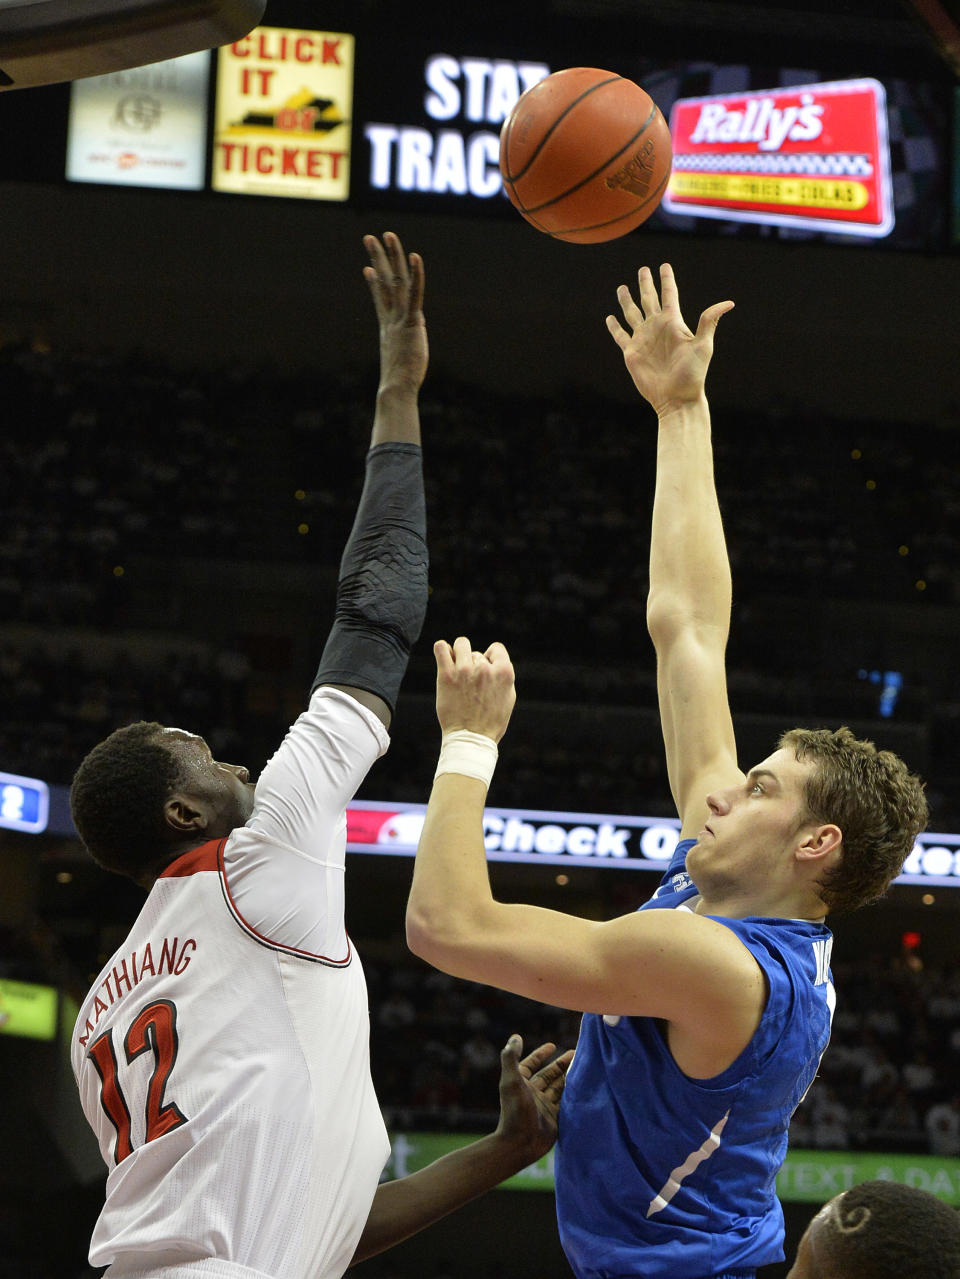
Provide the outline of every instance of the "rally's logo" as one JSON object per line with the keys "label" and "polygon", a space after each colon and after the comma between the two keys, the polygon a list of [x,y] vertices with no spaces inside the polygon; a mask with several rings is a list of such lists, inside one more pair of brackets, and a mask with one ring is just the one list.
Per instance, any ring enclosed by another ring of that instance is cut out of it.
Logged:
{"label": "rally's logo", "polygon": [[862,79],[713,97],[679,99],[669,114],[674,155],[673,169],[662,207],[670,213],[806,228],[864,236],[886,236],[893,228],[894,218],[885,93],[878,80]]}

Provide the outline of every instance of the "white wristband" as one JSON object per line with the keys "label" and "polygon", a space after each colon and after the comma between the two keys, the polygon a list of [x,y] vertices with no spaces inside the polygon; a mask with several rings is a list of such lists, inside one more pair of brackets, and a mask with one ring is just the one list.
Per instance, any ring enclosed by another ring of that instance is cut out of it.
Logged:
{"label": "white wristband", "polygon": [[446,732],[442,735],[441,749],[434,779],[445,773],[453,773],[478,779],[484,782],[489,789],[498,758],[498,747],[493,738],[463,729]]}

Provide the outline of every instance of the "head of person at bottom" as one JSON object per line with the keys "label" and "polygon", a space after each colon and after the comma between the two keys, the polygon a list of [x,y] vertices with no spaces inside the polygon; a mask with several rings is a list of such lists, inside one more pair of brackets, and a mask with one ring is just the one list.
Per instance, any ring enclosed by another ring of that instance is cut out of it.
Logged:
{"label": "head of person at bottom", "polygon": [[928,1192],[888,1181],[868,1181],[854,1187],[830,1200],[813,1219],[803,1236],[787,1279],[960,1279],[960,1214]]}
{"label": "head of person at bottom", "polygon": [[707,798],[709,817],[687,857],[687,868],[705,901],[721,905],[718,913],[783,915],[816,919],[831,913],[845,913],[880,898],[899,871],[929,819],[923,784],[896,755],[858,738],[846,727],[835,730],[796,728],[782,735],[776,751],[737,783],[716,789]]}
{"label": "head of person at bottom", "polygon": [[97,864],[149,887],[162,870],[181,854],[211,839],[222,838],[247,821],[253,809],[253,788],[246,767],[216,761],[204,739],[185,730],[141,721],[115,731],[90,751],[76,771],[70,793],[72,817],[81,840]]}

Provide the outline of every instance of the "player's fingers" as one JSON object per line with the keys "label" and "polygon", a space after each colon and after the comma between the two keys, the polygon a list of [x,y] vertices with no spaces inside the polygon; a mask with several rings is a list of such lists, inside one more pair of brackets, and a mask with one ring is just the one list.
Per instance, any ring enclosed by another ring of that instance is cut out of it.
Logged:
{"label": "player's fingers", "polygon": [[468,638],[461,636],[455,640],[453,647],[453,661],[456,666],[470,667],[473,665],[472,646]]}
{"label": "player's fingers", "polygon": [[435,642],[433,650],[437,665],[438,671],[438,675],[446,673],[453,669],[454,661],[454,654],[451,646],[446,640],[440,640]]}
{"label": "player's fingers", "polygon": [[630,337],[620,324],[616,317],[611,314],[606,317],[605,321],[607,329],[620,349],[624,351],[628,348],[630,341]]}
{"label": "player's fingers", "polygon": [[375,268],[369,265],[363,268],[363,276],[369,287],[374,300],[375,304],[379,304],[381,300],[381,295],[380,278]]}
{"label": "player's fingers", "polygon": [[399,290],[406,291],[409,285],[409,269],[407,259],[400,240],[396,233],[386,232],[383,236],[395,288]]}
{"label": "player's fingers", "polygon": [[630,328],[634,330],[643,323],[643,314],[626,285],[619,285],[617,291],[617,298],[626,323]]}
{"label": "player's fingers", "polygon": [[537,1080],[545,1097],[551,1101],[557,1098],[562,1094],[567,1071],[573,1059],[574,1050],[570,1049],[543,1068],[538,1072]]}
{"label": "player's fingers", "polygon": [[731,299],[715,304],[705,310],[701,315],[697,330],[697,337],[712,336],[722,315],[733,309],[735,305]]}
{"label": "player's fingers", "polygon": [[638,289],[642,308],[647,317],[657,314],[662,310],[652,272],[649,267],[643,266],[638,271]]}
{"label": "player's fingers", "polygon": [[660,268],[660,291],[663,311],[675,316],[682,322],[677,284],[672,266],[668,263],[663,263]]}
{"label": "player's fingers", "polygon": [[392,272],[392,268],[389,256],[384,245],[377,236],[369,234],[363,237],[363,242],[369,256],[371,265],[381,279],[388,279]]}
{"label": "player's fingers", "polygon": [[408,301],[408,313],[411,317],[422,311],[425,291],[425,274],[423,261],[420,255],[412,252],[409,256],[410,282],[410,289]]}
{"label": "player's fingers", "polygon": [[518,1063],[523,1046],[522,1039],[518,1034],[511,1034],[501,1052],[501,1062],[503,1066]]}
{"label": "player's fingers", "polygon": [[556,1044],[547,1042],[532,1050],[520,1063],[520,1069],[528,1080],[542,1071],[548,1061],[556,1050]]}
{"label": "player's fingers", "polygon": [[364,276],[371,289],[378,310],[389,306],[392,300],[391,281],[392,272],[387,255],[381,242],[373,235],[363,236],[363,242],[370,258],[370,265],[364,269]]}
{"label": "player's fingers", "polygon": [[509,654],[504,644],[499,641],[495,641],[488,646],[483,656],[493,664],[510,664],[510,659]]}

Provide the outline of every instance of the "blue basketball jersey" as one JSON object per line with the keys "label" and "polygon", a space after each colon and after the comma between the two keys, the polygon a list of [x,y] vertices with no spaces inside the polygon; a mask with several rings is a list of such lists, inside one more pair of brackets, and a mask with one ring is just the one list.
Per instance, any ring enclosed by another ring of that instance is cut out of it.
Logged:
{"label": "blue basketball jersey", "polygon": [[[668,1048],[663,1024],[654,1018],[585,1014],[562,1101],[555,1166],[558,1222],[562,1246],[578,1279],[699,1279],[752,1274],[758,1266],[783,1260],[783,1213],[776,1195],[776,1177],[785,1157],[790,1117],[812,1082],[828,1042],[835,998],[829,966],[832,936],[824,924],[790,919],[756,917],[737,919],[712,917],[735,932],[765,972],[770,994],[759,1026],[748,1046],[728,1069],[709,1080],[694,1080],[681,1073]],[[698,891],[685,871],[685,856],[695,840],[682,840],[655,896],[639,909],[689,908]]]}

